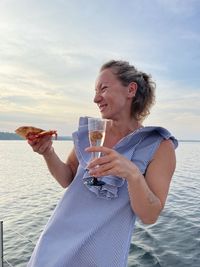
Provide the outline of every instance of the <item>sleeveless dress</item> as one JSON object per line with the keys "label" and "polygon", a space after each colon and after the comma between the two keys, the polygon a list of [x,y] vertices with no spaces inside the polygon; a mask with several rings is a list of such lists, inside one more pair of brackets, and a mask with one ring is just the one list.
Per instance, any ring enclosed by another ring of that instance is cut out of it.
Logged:
{"label": "sleeveless dress", "polygon": [[[88,117],[81,117],[79,123],[79,127],[77,131],[73,133],[73,137],[76,154],[79,161],[79,165],[76,176],[63,195],[47,224],[37,243],[27,267],[123,267],[127,266],[127,262],[130,244],[134,228],[136,217],[130,205],[127,183],[123,177],[107,176],[101,178],[106,184],[101,187],[89,186],[84,184],[85,180],[89,179],[89,175],[86,167],[90,159],[90,153],[84,152],[85,148],[89,146],[87,122]],[[118,142],[113,149],[135,163],[143,174],[145,174],[146,169],[154,154],[162,140],[167,139],[171,139],[176,149],[178,144],[177,140],[165,129],[161,127],[144,127],[128,135]]]}

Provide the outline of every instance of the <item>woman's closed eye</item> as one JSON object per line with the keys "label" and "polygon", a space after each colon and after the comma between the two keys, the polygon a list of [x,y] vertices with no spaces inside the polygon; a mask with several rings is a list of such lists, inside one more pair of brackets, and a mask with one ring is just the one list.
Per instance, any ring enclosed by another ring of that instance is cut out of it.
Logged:
{"label": "woman's closed eye", "polygon": [[106,91],[108,87],[106,86],[104,86],[101,88],[101,92],[105,92]]}

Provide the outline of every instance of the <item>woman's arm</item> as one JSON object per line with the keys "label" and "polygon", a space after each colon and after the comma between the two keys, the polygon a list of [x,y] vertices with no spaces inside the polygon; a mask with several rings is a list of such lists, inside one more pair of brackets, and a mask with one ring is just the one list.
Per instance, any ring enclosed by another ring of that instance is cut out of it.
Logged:
{"label": "woman's arm", "polygon": [[75,152],[73,147],[73,149],[69,155],[65,163],[61,161],[57,154],[55,152],[52,146],[52,141],[50,137],[44,137],[37,141],[38,142],[32,141],[28,141],[34,151],[42,155],[43,155],[49,170],[52,175],[62,187],[66,188],[72,181],[76,173],[78,166],[78,161]]}
{"label": "woman's arm", "polygon": [[[105,147],[88,148],[86,151],[90,152],[97,151],[104,153],[104,156],[91,162],[88,166],[91,175],[103,176],[106,175],[114,175],[125,178],[127,180],[131,206],[134,211],[144,224],[149,224],[154,223],[157,219],[164,206],[170,184],[171,179],[175,169],[175,163],[176,163],[174,147],[170,140],[165,140],[160,145],[148,167],[144,178],[136,165],[132,162],[113,150]],[[95,168],[96,164],[100,167]]]}
{"label": "woman's arm", "polygon": [[171,180],[175,169],[176,161],[174,148],[172,142],[169,140],[164,140],[160,145],[148,167],[146,172],[145,177],[141,174],[139,170],[135,172],[135,177],[132,175],[128,176],[127,180],[128,182],[128,188],[130,197],[131,205],[135,213],[139,216],[143,223],[149,224],[154,223],[157,219],[160,213],[164,207],[165,203],[168,193]]}
{"label": "woman's arm", "polygon": [[52,175],[63,188],[65,188],[69,186],[76,174],[78,163],[74,149],[71,152],[68,157],[66,161],[66,163],[62,162],[53,149],[50,155],[45,155],[44,153],[44,158],[47,164],[49,170]]}

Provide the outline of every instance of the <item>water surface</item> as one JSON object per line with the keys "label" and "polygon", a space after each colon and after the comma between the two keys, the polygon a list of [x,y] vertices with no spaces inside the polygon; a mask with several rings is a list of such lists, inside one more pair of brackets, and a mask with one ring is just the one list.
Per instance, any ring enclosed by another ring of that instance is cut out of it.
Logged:
{"label": "water surface", "polygon": [[[156,224],[152,225],[144,225],[139,221],[137,221],[137,226],[133,235],[130,250],[128,267],[156,267],[160,266],[165,267],[200,267],[200,171],[200,143],[196,142],[181,142],[177,150],[177,168],[171,184],[170,191],[165,208]],[[63,195],[64,191],[50,175],[44,162],[41,156],[32,152],[31,148],[27,145],[25,141],[0,141],[0,219],[4,221],[4,250],[5,260],[9,261],[14,267],[25,267],[37,240],[43,228],[61,196]],[[55,149],[63,161],[72,147],[72,141],[54,141]],[[5,261],[5,267],[9,266]]]}

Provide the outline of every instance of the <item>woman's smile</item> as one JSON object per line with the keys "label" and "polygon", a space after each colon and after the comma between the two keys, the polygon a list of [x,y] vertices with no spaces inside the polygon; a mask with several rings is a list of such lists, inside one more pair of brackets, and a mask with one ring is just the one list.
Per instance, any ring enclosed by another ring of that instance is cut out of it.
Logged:
{"label": "woman's smile", "polygon": [[107,106],[107,104],[98,104],[98,105],[100,112],[103,112]]}

